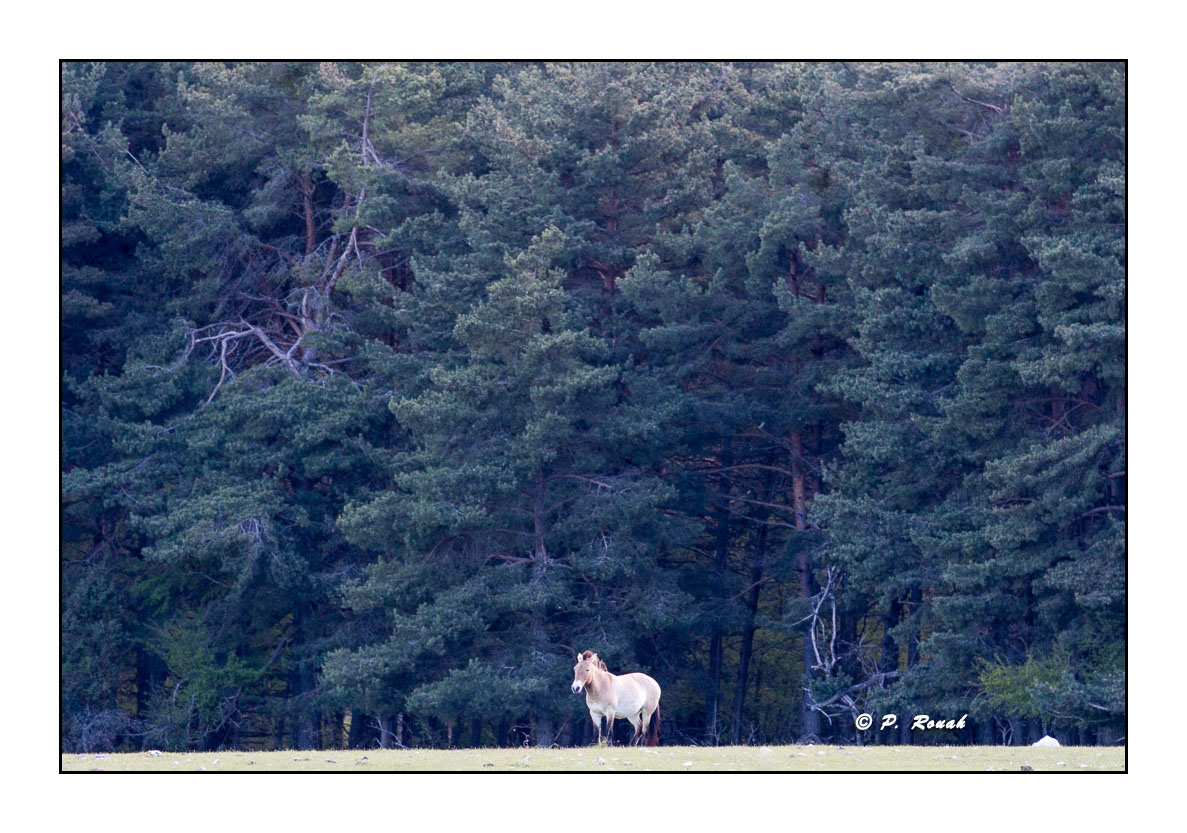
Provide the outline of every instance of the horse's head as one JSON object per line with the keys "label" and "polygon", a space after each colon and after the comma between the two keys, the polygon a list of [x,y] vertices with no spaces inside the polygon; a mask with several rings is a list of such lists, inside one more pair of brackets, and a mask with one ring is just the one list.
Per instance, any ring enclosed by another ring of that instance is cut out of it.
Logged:
{"label": "horse's head", "polygon": [[574,668],[574,677],[571,687],[572,693],[580,693],[589,683],[595,670],[605,670],[606,666],[595,653],[588,650],[577,655],[577,663]]}

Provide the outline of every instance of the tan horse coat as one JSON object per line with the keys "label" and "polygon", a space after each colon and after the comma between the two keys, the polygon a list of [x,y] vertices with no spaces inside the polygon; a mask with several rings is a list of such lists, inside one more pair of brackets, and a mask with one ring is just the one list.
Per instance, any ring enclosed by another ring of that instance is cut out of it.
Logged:
{"label": "tan horse coat", "polygon": [[657,746],[660,718],[658,705],[661,693],[660,685],[652,678],[640,672],[618,675],[610,673],[605,664],[593,652],[587,651],[578,655],[571,688],[576,694],[584,690],[591,718],[598,732],[598,743],[602,740],[602,718],[606,720],[606,737],[612,739],[614,719],[622,717],[630,722],[634,730],[631,743],[636,744],[647,735],[647,746]]}

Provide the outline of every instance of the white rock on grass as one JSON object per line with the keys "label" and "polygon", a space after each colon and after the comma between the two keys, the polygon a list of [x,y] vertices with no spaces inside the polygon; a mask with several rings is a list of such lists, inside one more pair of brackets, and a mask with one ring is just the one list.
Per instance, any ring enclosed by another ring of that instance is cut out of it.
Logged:
{"label": "white rock on grass", "polygon": [[1058,747],[1061,745],[1058,740],[1046,735],[1045,736],[1031,745],[1035,747]]}

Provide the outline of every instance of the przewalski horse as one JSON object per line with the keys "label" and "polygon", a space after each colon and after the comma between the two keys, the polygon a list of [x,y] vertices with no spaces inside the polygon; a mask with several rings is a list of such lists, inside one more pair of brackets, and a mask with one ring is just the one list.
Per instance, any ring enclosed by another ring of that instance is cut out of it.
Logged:
{"label": "przewalski horse", "polygon": [[630,744],[635,745],[646,736],[646,745],[654,746],[658,745],[660,724],[659,702],[661,690],[657,682],[648,675],[638,672],[618,676],[609,672],[604,662],[594,653],[588,650],[578,655],[571,689],[575,694],[585,690],[587,707],[598,734],[598,742],[602,742],[602,717],[607,721],[606,738],[612,743],[614,720],[619,717],[627,718],[634,730]]}

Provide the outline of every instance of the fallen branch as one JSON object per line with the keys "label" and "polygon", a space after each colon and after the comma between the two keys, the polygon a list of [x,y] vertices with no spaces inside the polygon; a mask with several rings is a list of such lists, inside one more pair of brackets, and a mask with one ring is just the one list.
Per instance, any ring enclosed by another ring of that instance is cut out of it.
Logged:
{"label": "fallen branch", "polygon": [[853,685],[843,691],[838,692],[826,700],[818,703],[813,700],[809,705],[816,710],[822,711],[826,707],[832,705],[849,696],[860,692],[872,686],[880,685],[889,679],[894,679],[900,676],[902,672],[897,671],[880,672],[865,681]]}

